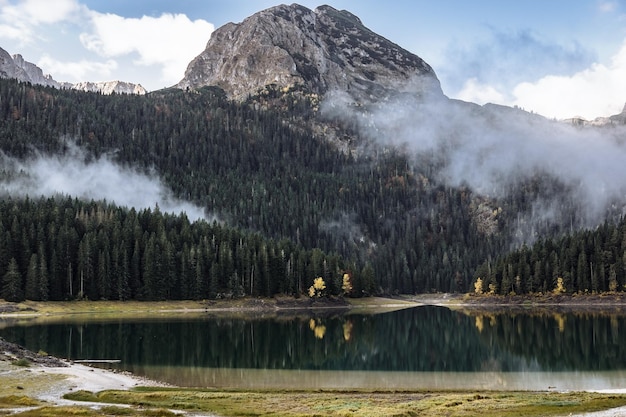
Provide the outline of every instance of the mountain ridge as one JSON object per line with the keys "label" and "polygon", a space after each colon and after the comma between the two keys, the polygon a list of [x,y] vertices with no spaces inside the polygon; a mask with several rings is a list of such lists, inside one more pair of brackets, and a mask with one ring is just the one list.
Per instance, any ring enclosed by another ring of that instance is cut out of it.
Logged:
{"label": "mountain ridge", "polygon": [[89,92],[95,92],[103,94],[135,94],[142,95],[147,93],[147,90],[139,84],[116,80],[112,81],[92,82],[83,82],[73,83],[56,81],[50,74],[44,74],[42,69],[30,62],[25,60],[21,54],[15,54],[12,56],[4,49],[0,47],[0,78],[14,78],[19,81],[61,89],[71,89]]}
{"label": "mountain ridge", "polygon": [[288,88],[297,85],[304,86],[310,93],[323,94],[336,90],[347,92],[355,101],[368,101],[384,99],[391,95],[404,92],[423,94],[443,95],[439,82],[433,69],[422,59],[365,27],[359,18],[347,11],[340,11],[328,6],[321,6],[313,10],[297,4],[276,6],[259,12],[245,19],[240,23],[228,23],[213,32],[204,51],[190,62],[183,79],[174,86],[183,89],[213,85],[220,86],[231,98],[242,99],[267,85],[274,84],[281,88]]}

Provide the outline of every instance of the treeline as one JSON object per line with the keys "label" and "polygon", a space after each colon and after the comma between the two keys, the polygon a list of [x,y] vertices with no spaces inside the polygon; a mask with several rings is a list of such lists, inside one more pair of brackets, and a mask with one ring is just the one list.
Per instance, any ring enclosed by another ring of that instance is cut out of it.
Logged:
{"label": "treeline", "polygon": [[159,208],[137,211],[98,202],[85,202],[75,199],[59,197],[15,200],[10,198],[0,199],[0,276],[2,280],[1,297],[9,301],[34,300],[62,300],[86,298],[92,300],[129,300],[201,299],[250,295],[257,296],[270,296],[277,293],[300,295],[318,276],[325,277],[328,294],[340,294],[343,272],[351,274],[355,294],[362,295],[374,290],[373,271],[367,266],[361,271],[343,263],[337,255],[327,255],[318,249],[306,250],[286,239],[277,241],[205,221],[190,222],[185,216],[162,213]]}
{"label": "treeline", "polygon": [[511,294],[545,293],[553,291],[569,293],[598,293],[610,291],[624,291],[626,287],[626,221],[623,217],[617,224],[606,222],[594,230],[581,231],[556,239],[541,239],[529,248],[525,246],[493,261],[486,261],[476,270],[475,279],[481,278],[483,291],[504,295]]}

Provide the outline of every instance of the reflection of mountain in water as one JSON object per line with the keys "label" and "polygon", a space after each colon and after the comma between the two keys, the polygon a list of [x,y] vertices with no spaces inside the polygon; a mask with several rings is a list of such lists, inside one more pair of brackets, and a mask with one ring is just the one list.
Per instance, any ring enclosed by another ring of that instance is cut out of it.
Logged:
{"label": "reflection of mountain in water", "polygon": [[620,347],[619,333],[626,335],[626,331],[616,319],[587,316],[566,316],[556,321],[554,317],[516,316],[471,317],[442,308],[422,307],[373,316],[356,315],[309,319],[275,320],[244,320],[222,319],[123,321],[103,323],[41,325],[3,329],[0,335],[36,351],[40,350],[74,359],[121,359],[126,366],[177,366],[225,368],[344,370],[451,372],[566,370],[602,370],[626,368],[624,348]]}

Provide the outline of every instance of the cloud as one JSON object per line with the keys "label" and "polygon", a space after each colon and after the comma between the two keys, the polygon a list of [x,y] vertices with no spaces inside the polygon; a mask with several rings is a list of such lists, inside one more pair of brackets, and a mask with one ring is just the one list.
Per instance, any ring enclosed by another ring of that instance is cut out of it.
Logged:
{"label": "cloud", "polygon": [[506,101],[505,93],[499,91],[493,86],[480,83],[476,78],[472,78],[467,80],[460,91],[454,97],[461,100],[482,104],[489,103],[501,103]]}
{"label": "cloud", "polygon": [[59,22],[68,19],[69,16],[78,11],[81,7],[76,0],[56,0],[52,2],[48,0],[23,0],[15,8],[20,14],[24,13],[24,18],[35,24],[45,23],[46,24]]}
{"label": "cloud", "polygon": [[136,65],[161,67],[161,81],[172,85],[181,79],[189,62],[203,50],[214,28],[212,24],[200,19],[192,21],[186,16],[181,14],[163,14],[159,17],[126,18],[113,14],[103,14],[95,12],[90,12],[91,31],[81,33],[80,39],[85,48],[104,57],[117,57],[132,54],[137,54],[139,58],[134,61]]}
{"label": "cloud", "polygon": [[626,40],[619,51],[612,57],[610,65],[595,63],[588,68],[569,76],[550,75],[533,82],[526,82],[518,84],[513,90],[513,97],[510,103],[535,111],[548,117],[564,118],[579,116],[589,119],[601,116],[609,116],[620,112],[626,101]]}
{"label": "cloud", "polygon": [[0,12],[0,37],[5,37],[11,39],[20,41],[20,45],[32,42],[37,38],[37,27],[46,24],[53,24],[68,20],[75,19],[81,12],[85,10],[76,0],[57,0],[53,1],[45,0],[23,0],[15,3],[10,1],[1,5]]}
{"label": "cloud", "polygon": [[478,45],[468,51],[457,51],[459,56],[448,65],[463,68],[470,77],[464,77],[462,72],[443,71],[444,77],[454,77],[456,88],[447,88],[451,97],[480,104],[494,103],[518,107],[541,114],[549,118],[563,119],[578,116],[590,120],[619,113],[622,109],[626,100],[626,39],[607,65],[597,61],[592,54],[576,44],[566,47],[542,42],[533,34],[523,32],[513,36],[496,33],[492,42]]}
{"label": "cloud", "polygon": [[54,78],[58,80],[64,80],[68,79],[79,80],[91,79],[92,81],[109,80],[113,71],[118,68],[118,63],[114,60],[110,59],[103,62],[83,60],[77,61],[60,61],[56,60],[46,53],[36,64],[41,68],[45,68],[47,72],[54,74]]}
{"label": "cloud", "polygon": [[550,41],[531,31],[503,32],[490,28],[487,39],[467,47],[463,47],[456,44],[448,49],[445,67],[438,69],[438,74],[442,77],[447,90],[455,96],[457,92],[468,88],[468,82],[478,85],[490,85],[492,89],[502,92],[511,91],[514,86],[525,81],[537,79],[546,74],[570,74],[587,68],[596,58],[595,54],[574,41],[568,45],[563,45]]}
{"label": "cloud", "polygon": [[363,133],[383,145],[399,146],[417,156],[415,162],[425,158],[437,161],[437,171],[431,176],[437,181],[453,187],[466,187],[480,195],[495,198],[505,198],[518,187],[541,177],[543,184],[558,184],[540,199],[532,202],[535,212],[541,214],[543,221],[562,221],[567,212],[562,207],[576,208],[575,227],[590,227],[603,220],[608,210],[626,210],[626,144],[623,139],[626,134],[626,128],[622,126],[609,128],[579,128],[563,123],[554,122],[543,117],[512,108],[493,105],[482,106],[444,99],[423,101],[405,96],[396,100],[378,104],[366,114],[339,101],[325,101],[322,106],[323,114],[342,117],[357,123]]}
{"label": "cloud", "polygon": [[[191,21],[186,15],[165,13],[157,17],[128,18],[114,14],[94,12],[77,0],[0,0],[0,39],[17,49],[10,53],[22,53],[27,60],[34,61],[57,80],[65,82],[64,76],[70,76],[69,81],[105,81],[116,79],[132,82],[140,82],[148,89],[170,86],[180,81],[189,62],[202,52],[214,28],[213,24],[201,19]],[[44,57],[28,56],[25,51],[29,48],[46,52]]]}
{"label": "cloud", "polygon": [[137,209],[154,208],[157,204],[162,211],[177,214],[185,212],[190,220],[206,219],[204,209],[195,205],[175,198],[167,187],[155,176],[149,176],[119,165],[106,155],[94,160],[88,160],[84,152],[78,147],[71,145],[64,155],[57,156],[39,155],[29,161],[19,161],[0,153],[0,161],[4,169],[14,173],[15,179],[7,182],[0,182],[0,191],[17,197],[29,196],[34,198],[61,194],[88,200],[107,200],[120,206],[133,207]]}

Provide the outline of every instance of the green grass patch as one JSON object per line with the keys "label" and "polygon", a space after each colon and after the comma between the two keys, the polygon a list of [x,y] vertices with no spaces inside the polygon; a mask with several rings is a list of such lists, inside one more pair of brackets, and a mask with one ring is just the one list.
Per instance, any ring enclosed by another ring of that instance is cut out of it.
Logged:
{"label": "green grass patch", "polygon": [[99,402],[99,398],[93,392],[84,390],[80,390],[64,394],[63,398],[70,400],[78,401],[95,402]]}
{"label": "green grass patch", "polygon": [[0,408],[10,408],[19,407],[36,406],[41,405],[41,402],[28,396],[9,395],[7,396],[0,396]]}
{"label": "green grass patch", "polygon": [[127,407],[111,406],[103,406],[100,410],[103,415],[118,416],[135,416],[137,411]]}
{"label": "green grass patch", "polygon": [[22,417],[53,417],[84,416],[89,417],[102,416],[102,414],[99,410],[95,410],[87,407],[73,406],[54,407],[49,406],[37,408],[12,415]]}
{"label": "green grass patch", "polygon": [[[256,416],[281,417],[326,416],[408,416],[427,415],[435,417],[451,416],[466,417],[512,417],[555,416],[603,410],[626,405],[626,396],[590,393],[512,392],[467,393],[373,392],[337,392],[259,391],[250,392],[236,391],[219,391],[153,387],[126,391],[104,391],[93,395],[100,402],[121,403],[154,409],[170,409],[212,413],[223,416]],[[67,394],[65,398],[90,398],[90,393],[78,393]]]}

